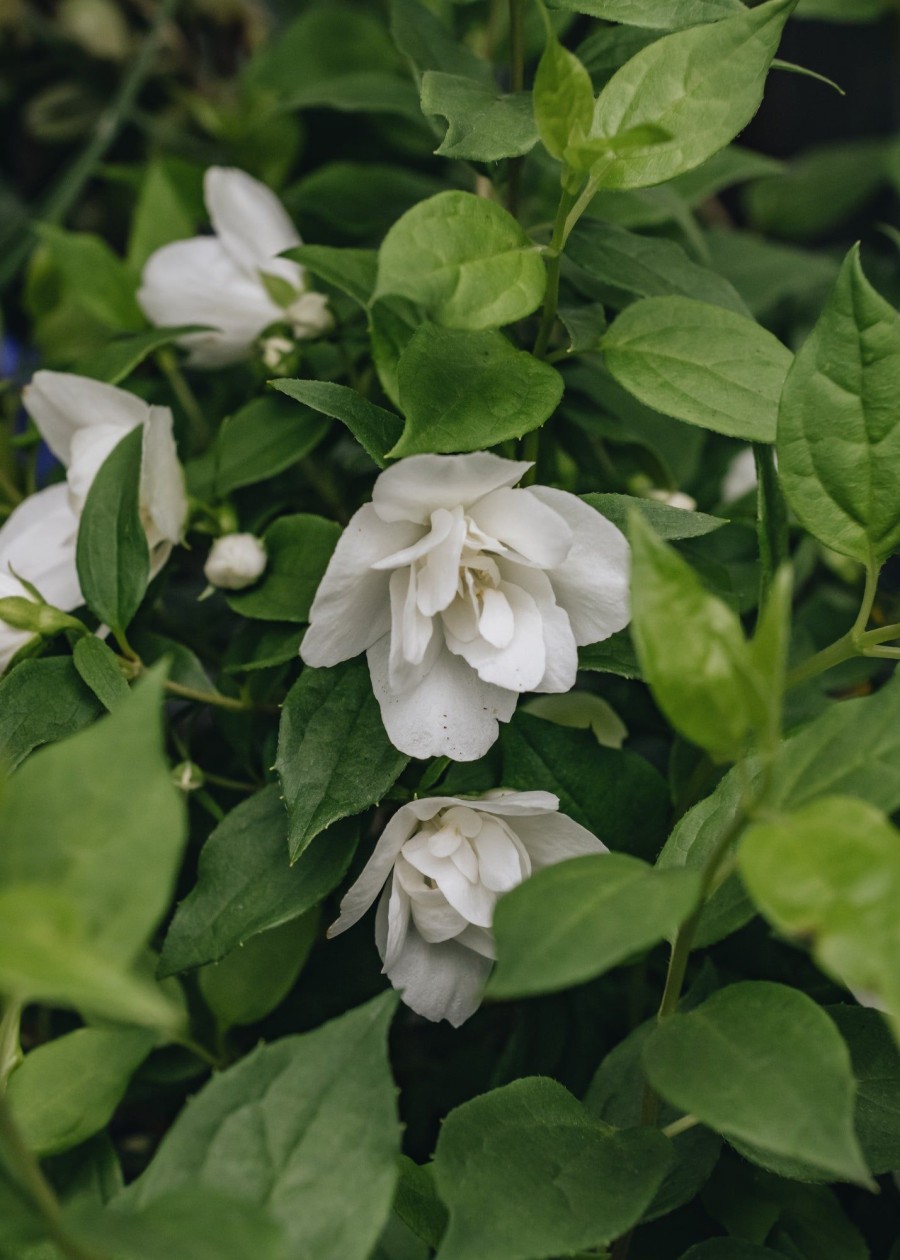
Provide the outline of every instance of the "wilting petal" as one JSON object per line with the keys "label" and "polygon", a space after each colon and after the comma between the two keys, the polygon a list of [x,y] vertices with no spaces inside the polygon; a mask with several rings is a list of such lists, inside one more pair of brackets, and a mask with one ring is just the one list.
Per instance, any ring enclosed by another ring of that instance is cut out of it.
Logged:
{"label": "wilting petal", "polygon": [[528,852],[535,871],[568,858],[607,852],[607,847],[589,831],[564,814],[555,813],[540,817],[518,817],[514,825],[516,833]]}
{"label": "wilting petal", "polygon": [[63,483],[42,490],[24,500],[11,514],[0,530],[0,571],[9,573],[13,570],[36,587],[47,602],[68,612],[83,603],[75,561],[79,519],[70,506],[68,487]]}
{"label": "wilting petal", "polygon": [[550,487],[531,486],[527,492],[550,507],[566,520],[573,532],[573,544],[565,560],[549,574],[558,602],[568,613],[577,646],[597,642],[624,628],[630,619],[629,594],[630,548],[622,532],[598,512],[574,496]]}
{"label": "wilting petal", "polygon": [[[414,925],[410,924],[401,954],[385,972],[394,988],[400,991],[406,1005],[423,1017],[433,1021],[446,1019],[457,1028],[472,1015],[480,1004],[482,991],[491,967],[491,961],[454,940],[435,944],[425,942]],[[382,914],[382,901],[376,921],[376,941],[383,959],[386,936],[386,909]]]}
{"label": "wilting petal", "polygon": [[139,492],[141,508],[152,526],[148,531],[148,541],[152,547],[162,540],[172,544],[180,542],[188,510],[183,471],[178,458],[173,432],[173,418],[170,408],[155,406],[150,408],[150,412],[143,434]]}
{"label": "wilting petal", "polygon": [[511,608],[514,620],[514,632],[509,644],[503,648],[495,648],[481,636],[467,643],[447,634],[448,647],[467,662],[483,681],[518,693],[533,690],[545,675],[546,661],[542,620],[534,600],[526,591],[511,584],[502,583],[500,588]]}
{"label": "wilting petal", "polygon": [[515,484],[531,465],[526,462],[509,461],[487,452],[477,452],[472,454],[447,456],[425,455],[412,456],[396,463],[380,474],[373,490],[373,503],[379,517],[385,521],[413,521],[423,525],[428,522],[432,513],[439,507],[450,509],[460,506],[465,509],[495,489]]}
{"label": "wilting petal", "polygon": [[341,901],[339,917],[328,930],[328,937],[336,936],[355,924],[374,902],[389,876],[402,847],[419,825],[419,820],[409,805],[401,807],[388,823],[378,840],[372,855],[362,872]]}
{"label": "wilting petal", "polygon": [[539,502],[526,490],[505,487],[494,491],[474,504],[470,511],[471,517],[482,530],[516,552],[527,562],[542,569],[562,564],[573,542],[572,530],[559,513]]}
{"label": "wilting petal", "polygon": [[307,664],[315,666],[330,666],[359,654],[387,633],[390,627],[389,574],[372,569],[373,564],[418,539],[418,527],[405,523],[388,524],[377,517],[372,504],[365,504],[351,519],[339,540],[316,594],[310,613],[310,626],[301,645],[300,655]]}
{"label": "wilting petal", "polygon": [[445,755],[460,762],[474,760],[485,754],[497,738],[499,721],[509,721],[515,708],[517,694],[483,682],[463,660],[445,650],[440,653],[430,671],[417,686],[399,695],[390,690],[388,667],[390,647],[387,634],[368,648],[368,661],[373,687],[389,739],[401,751],[420,758]]}
{"label": "wilting petal", "polygon": [[[119,440],[129,431],[146,420],[149,408],[145,402],[130,392],[105,383],[71,373],[39,370],[23,392],[23,404],[53,454],[68,468],[72,462],[72,442],[82,430],[117,429]],[[112,439],[109,450],[117,443]]]}
{"label": "wilting petal", "polygon": [[[214,231],[231,258],[248,275],[255,277],[258,269],[284,251],[301,244],[301,239],[276,194],[265,185],[238,168],[211,167],[204,174],[204,197]],[[294,277],[298,288],[302,286],[303,278],[301,268],[287,260],[278,260],[292,270],[284,278]]]}

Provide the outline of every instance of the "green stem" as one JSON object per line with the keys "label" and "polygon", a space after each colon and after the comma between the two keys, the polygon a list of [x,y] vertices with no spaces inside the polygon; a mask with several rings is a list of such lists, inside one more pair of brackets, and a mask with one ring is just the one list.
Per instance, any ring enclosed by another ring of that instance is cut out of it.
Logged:
{"label": "green stem", "polygon": [[20,1044],[20,1028],[23,1005],[15,1000],[8,1000],[0,1024],[0,1096],[4,1092],[10,1075],[21,1062],[23,1057]]}
{"label": "green stem", "polygon": [[560,195],[550,243],[545,255],[547,274],[547,282],[540,324],[532,353],[539,358],[543,357],[547,350],[555,323],[558,305],[561,258],[569,233],[566,226],[571,209],[576,203],[576,197],[564,188]]}
{"label": "green stem", "polygon": [[[899,635],[892,633],[894,626],[868,632],[864,630],[870,617],[876,594],[880,567],[871,563],[867,568],[863,595],[857,616],[851,629],[837,640],[789,672],[786,678],[786,689],[791,689],[858,655],[881,655],[880,651],[874,650],[876,645]],[[873,651],[867,650],[871,644]],[[889,653],[891,649],[881,649]]]}
{"label": "green stem", "polygon": [[857,649],[852,634],[849,632],[833,643],[788,672],[785,683],[786,690],[790,690],[799,685],[806,682],[833,667],[857,655]]}
{"label": "green stem", "polygon": [[778,482],[772,445],[754,442],[753,449],[758,481],[757,512],[758,541],[761,564],[760,591],[760,606],[764,605],[775,573],[788,556],[788,529],[786,504]]}
{"label": "green stem", "polygon": [[209,444],[211,437],[209,425],[197,399],[183,374],[175,352],[169,347],[162,347],[155,354],[156,362],[166,379],[171,390],[188,419],[189,427],[189,448],[192,453],[202,452]]}
{"label": "green stem", "polygon": [[[525,80],[524,12],[523,0],[509,0],[509,39],[511,92],[519,93],[524,90]],[[514,157],[507,162],[507,189],[506,202],[508,212],[516,218],[518,214],[521,176],[523,157]]]}
{"label": "green stem", "polygon": [[168,680],[165,685],[166,691],[170,694],[180,698],[192,700],[196,702],[235,711],[247,712],[255,707],[235,698],[215,693],[206,692]]}
{"label": "green stem", "polygon": [[696,1116],[689,1114],[684,1116],[664,1127],[661,1131],[663,1135],[671,1139],[697,1126],[701,1123]]}
{"label": "green stem", "polygon": [[[151,70],[161,42],[164,27],[174,14],[178,0],[162,0],[157,16],[118,92],[99,120],[89,141],[46,198],[35,217],[39,223],[61,224],[77,202],[88,181],[127,121],[140,91]],[[9,250],[0,266],[0,289],[5,288],[15,277],[31,251],[33,242],[30,230],[22,238],[17,246]]]}

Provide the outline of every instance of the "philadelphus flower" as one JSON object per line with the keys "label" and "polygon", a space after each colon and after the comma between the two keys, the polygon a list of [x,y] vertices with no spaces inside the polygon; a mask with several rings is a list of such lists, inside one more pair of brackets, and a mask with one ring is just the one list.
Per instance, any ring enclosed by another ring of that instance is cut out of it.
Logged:
{"label": "philadelphus flower", "polygon": [[67,469],[68,500],[78,519],[94,479],[107,457],[129,431],[143,427],[139,496],[139,508],[150,551],[150,576],[156,575],[169,557],[173,545],[180,541],[187,510],[184,479],[173,436],[173,418],[169,407],[151,406],[129,392],[95,380],[68,373],[39,370],[23,394],[23,403],[51,451]]}
{"label": "philadelphus flower", "polygon": [[219,538],[214,542],[204,567],[204,575],[211,585],[221,588],[233,590],[243,589],[256,581],[266,569],[267,555],[263,543],[255,535],[248,533],[233,533]]}
{"label": "philadelphus flower", "polygon": [[305,268],[278,255],[302,242],[275,193],[243,171],[213,166],[205,172],[204,195],[214,234],[173,242],[152,253],[145,266],[137,299],[148,318],[159,326],[202,324],[218,330],[187,335],[179,343],[191,351],[190,363],[207,369],[247,358],[260,332],[276,322],[289,322],[297,339],[315,337],[332,326],[325,295],[307,290]]}
{"label": "philadelphus flower", "polygon": [[465,762],[482,756],[497,738],[499,722],[511,719],[520,692],[567,692],[575,683],[578,646],[604,639],[628,623],[629,546],[620,530],[574,495],[546,487],[512,488],[531,465],[481,452],[454,456],[420,455],[398,462],[378,476],[371,501],[354,515],[341,537],[315,597],[300,655],[310,666],[330,666],[367,650],[370,674],[388,736],[399,750],[420,758],[443,755]]}
{"label": "philadelphus flower", "polygon": [[385,828],[366,867],[341,902],[339,917],[327,934],[334,937],[357,922],[381,893],[376,918],[376,941],[386,975],[412,1009],[429,1020],[445,1019],[457,1027],[476,1010],[495,955],[492,922],[497,899],[536,871],[567,858],[609,851],[597,838],[558,810],[559,800],[550,793],[537,791],[494,793],[480,800],[441,797],[417,800],[401,807]]}

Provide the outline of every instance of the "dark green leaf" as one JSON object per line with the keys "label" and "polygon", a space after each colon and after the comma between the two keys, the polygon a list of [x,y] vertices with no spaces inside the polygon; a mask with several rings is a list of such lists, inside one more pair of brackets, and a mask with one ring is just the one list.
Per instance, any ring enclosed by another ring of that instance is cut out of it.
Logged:
{"label": "dark green leaf", "polygon": [[619,494],[603,493],[590,493],[580,497],[615,524],[623,532],[627,531],[630,510],[635,507],[652,527],[660,538],[673,541],[704,536],[728,523],[726,520],[700,512],[674,507],[655,500]]}
{"label": "dark green leaf", "polygon": [[89,725],[101,714],[102,706],[80,677],[71,659],[59,657],[47,659],[23,661],[0,681],[0,761],[6,770],[13,771],[36,747],[54,742]]}
{"label": "dark green leaf", "polygon": [[99,639],[91,634],[78,639],[73,650],[73,661],[79,675],[108,711],[112,712],[129,696],[129,689],[114,653]]}
{"label": "dark green leaf", "polygon": [[640,668],[628,630],[618,632],[602,642],[579,648],[579,668],[587,671],[612,673],[625,678],[638,679],[642,677]]}
{"label": "dark green leaf", "polygon": [[827,1009],[849,1047],[853,1071],[857,1084],[855,1126],[869,1170],[877,1176],[900,1167],[900,1055],[881,1014],[873,1009],[856,1006],[834,1006]]}
{"label": "dark green leaf", "polygon": [[347,294],[363,307],[367,307],[375,286],[377,267],[377,254],[375,250],[343,248],[305,244],[284,252],[284,256],[301,264],[321,280]]}
{"label": "dark green leaf", "polygon": [[300,402],[344,423],[379,467],[385,467],[387,453],[399,438],[402,427],[401,417],[371,403],[354,390],[336,383],[306,380],[278,380],[272,382],[272,387]]}
{"label": "dark green leaf", "polygon": [[319,927],[319,914],[312,911],[253,936],[220,960],[201,967],[198,973],[198,985],[203,998],[213,1015],[220,1031],[256,1023],[278,1007],[293,987],[316,939]]}
{"label": "dark green leaf", "polygon": [[79,362],[76,367],[77,374],[93,378],[115,385],[122,381],[152,353],[188,334],[209,330],[207,325],[186,325],[170,328],[158,328],[131,336],[117,337]]}
{"label": "dark green leaf", "polygon": [[227,595],[229,606],[242,616],[270,621],[307,622],[310,606],[341,531],[338,524],[315,515],[301,513],[280,517],[266,530],[263,539],[268,558],[267,568],[261,579],[252,589]]}

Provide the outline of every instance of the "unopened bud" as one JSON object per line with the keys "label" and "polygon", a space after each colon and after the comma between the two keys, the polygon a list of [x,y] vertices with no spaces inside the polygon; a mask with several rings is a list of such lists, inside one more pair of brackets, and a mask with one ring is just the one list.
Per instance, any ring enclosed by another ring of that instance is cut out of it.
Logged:
{"label": "unopened bud", "polygon": [[262,357],[264,365],[269,369],[275,371],[279,370],[295,349],[295,343],[286,337],[278,335],[274,335],[265,339],[262,343]]}
{"label": "unopened bud", "polygon": [[239,590],[256,582],[266,568],[267,556],[263,543],[255,535],[247,533],[235,533],[223,536],[215,541],[205,564],[204,573],[210,585],[231,590]]}
{"label": "unopened bud", "polygon": [[10,596],[0,599],[0,621],[14,628],[49,637],[67,630],[76,630],[83,633],[87,630],[80,621],[66,613],[47,604],[37,602],[23,596]]}
{"label": "unopened bud", "polygon": [[178,789],[185,793],[191,792],[203,788],[205,781],[205,777],[200,767],[189,760],[184,760],[172,768],[172,779]]}

